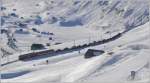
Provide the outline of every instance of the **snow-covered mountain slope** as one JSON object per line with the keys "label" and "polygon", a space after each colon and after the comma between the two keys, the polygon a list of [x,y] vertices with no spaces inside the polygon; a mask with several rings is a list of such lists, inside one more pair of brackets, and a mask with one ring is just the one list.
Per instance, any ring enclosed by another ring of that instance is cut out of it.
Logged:
{"label": "snow-covered mountain slope", "polygon": [[[133,24],[128,24],[127,22],[131,23],[136,22],[133,25],[133,26],[137,26],[137,25],[141,23],[141,18],[143,21],[143,25],[147,19],[148,20],[147,18],[149,14],[148,10],[149,5],[149,1],[147,0],[142,1],[140,0],[103,0],[93,0],[95,1],[89,0],[84,0],[80,1],[76,0],[69,0],[71,1],[65,0],[54,0],[56,1],[48,0],[42,0],[44,1],[38,0],[34,0],[27,2],[29,1],[23,0],[14,0],[10,1],[8,0],[4,0],[3,3],[6,8],[6,10],[4,11],[6,14],[11,13],[16,13],[19,17],[30,18],[39,15],[43,21],[46,21],[54,23],[58,23],[58,25],[62,26],[71,27],[79,25],[79,26],[88,25],[92,25],[92,27],[101,26],[97,23],[105,23],[114,22],[114,24],[112,23],[109,24],[113,25],[121,21],[122,23],[122,21],[129,25],[130,26]],[[89,27],[91,26],[86,26]]]}
{"label": "snow-covered mountain slope", "polygon": [[[0,52],[2,64],[1,71],[1,78],[2,82],[117,82],[150,82],[150,66],[150,55],[149,57],[150,51],[150,29],[149,14],[150,4],[149,0],[1,0],[0,7],[1,7],[0,18],[1,19],[0,23],[1,25],[0,30]],[[64,46],[69,46],[71,47],[76,44],[90,43],[92,41],[103,40],[111,37],[117,33],[123,33],[121,37],[113,41],[104,44],[81,49],[81,54],[77,51],[72,52],[64,54],[59,54],[59,56],[48,57],[46,58],[41,58],[24,62],[25,61],[17,61],[19,55],[24,53],[33,52],[31,49],[32,44],[42,44],[44,47],[44,49],[53,49],[60,48]],[[85,59],[84,56],[85,52],[90,48],[91,49],[105,50],[104,54],[89,59]],[[136,72],[135,79],[131,80],[130,74],[131,70]],[[50,60],[47,65],[46,60]]]}
{"label": "snow-covered mountain slope", "polygon": [[[10,40],[9,39],[10,44],[8,46],[13,49],[22,50],[31,50],[29,49],[32,43],[39,43],[36,41],[45,40],[45,42],[41,41],[41,44],[51,43],[52,44],[58,43],[62,43],[66,41],[73,41],[79,39],[85,39],[90,37],[91,35],[95,37],[95,36],[102,35],[108,32],[112,33],[115,32],[121,32],[126,30],[127,31],[135,27],[146,23],[149,19],[149,0],[116,0],[81,0],[83,1],[77,0],[44,0],[28,0],[2,0],[2,4],[1,8],[2,10],[1,14],[2,18],[1,22],[2,24],[2,28],[10,30],[8,35]],[[66,36],[68,35],[72,35],[75,37],[74,38]],[[14,41],[10,39],[14,39],[18,42],[17,43]],[[49,41],[49,39],[53,38],[53,41]],[[1,42],[6,44],[6,40]],[[52,33],[55,35],[47,35],[50,34]],[[34,42],[32,39],[33,37],[35,40]],[[80,36],[78,35],[76,34],[80,34]]]}
{"label": "snow-covered mountain slope", "polygon": [[[51,57],[43,59],[29,61],[27,62],[18,61],[8,65],[2,66],[2,82],[54,82],[76,82],[74,81],[81,82],[132,82],[149,82],[150,80],[149,78],[150,74],[150,66],[149,68],[150,63],[149,58],[150,60],[149,52],[150,54],[150,46],[149,44],[150,40],[149,36],[150,36],[149,32],[150,30],[149,26],[150,24],[149,22],[132,30],[126,33],[120,38],[119,39],[109,43],[105,44],[105,49],[106,53],[96,57],[94,57],[90,59],[85,59],[84,60],[82,52],[83,54],[88,48],[81,50],[81,54],[77,54],[79,53],[77,51],[72,53],[66,54],[59,56]],[[135,80],[131,80],[130,74],[131,71],[136,71]],[[97,46],[91,47],[89,48],[100,49],[104,49],[104,45],[99,45]],[[49,60],[48,64],[44,61],[48,59]],[[140,36],[134,36],[138,34]],[[114,54],[109,54],[112,53]]]}

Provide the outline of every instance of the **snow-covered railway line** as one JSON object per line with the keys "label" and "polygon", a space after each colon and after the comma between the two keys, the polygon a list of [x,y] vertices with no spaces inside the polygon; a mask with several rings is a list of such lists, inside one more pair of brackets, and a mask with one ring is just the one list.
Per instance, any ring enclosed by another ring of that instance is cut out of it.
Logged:
{"label": "snow-covered railway line", "polygon": [[119,38],[120,36],[121,38],[122,33],[118,33],[116,34],[115,34],[110,38],[105,39],[101,40],[94,40],[90,42],[86,42],[85,40],[81,40],[72,42],[68,42],[61,44],[52,46],[52,47],[46,50],[40,50],[32,52],[32,51],[29,53],[23,54],[19,56],[19,60],[24,60],[32,58],[38,56],[48,55],[53,56],[61,53],[63,53],[61,54],[66,53],[79,50],[87,47],[98,45],[106,43],[114,40]]}

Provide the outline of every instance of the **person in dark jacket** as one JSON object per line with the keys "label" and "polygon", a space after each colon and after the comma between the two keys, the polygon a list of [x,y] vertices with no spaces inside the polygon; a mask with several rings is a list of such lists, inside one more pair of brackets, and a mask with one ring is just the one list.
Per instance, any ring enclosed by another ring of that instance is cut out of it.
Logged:
{"label": "person in dark jacket", "polygon": [[46,60],[46,64],[50,63],[48,62],[50,61]]}

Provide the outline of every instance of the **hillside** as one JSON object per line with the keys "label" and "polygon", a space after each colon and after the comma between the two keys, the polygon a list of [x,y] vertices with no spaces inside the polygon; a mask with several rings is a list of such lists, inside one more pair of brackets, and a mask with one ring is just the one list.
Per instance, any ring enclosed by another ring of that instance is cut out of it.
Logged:
{"label": "hillside", "polygon": [[[0,25],[1,23],[0,31],[1,29],[0,38],[0,49],[1,61],[2,67],[1,78],[2,82],[86,82],[137,82],[149,82],[150,72],[150,64],[149,60],[150,46],[149,44],[150,40],[150,30],[149,13],[150,5],[149,0],[2,0],[0,5],[1,9],[0,15],[1,17]],[[111,38],[117,33],[122,33],[121,37],[111,41],[94,46],[90,46],[79,51],[72,51],[68,53],[61,53],[56,56],[35,59],[27,61],[23,61],[17,60],[20,55],[25,53],[27,54],[30,52],[37,52],[34,50],[32,50],[32,44],[39,44],[44,46],[44,49],[38,51],[50,49],[62,49],[65,47],[72,47],[76,45],[81,45],[90,43],[94,41],[100,41]],[[86,59],[84,58],[85,52],[89,49],[105,50],[104,54],[92,58]],[[131,80],[130,74],[131,70],[136,72],[135,79]],[[46,64],[46,60],[50,61]]]}

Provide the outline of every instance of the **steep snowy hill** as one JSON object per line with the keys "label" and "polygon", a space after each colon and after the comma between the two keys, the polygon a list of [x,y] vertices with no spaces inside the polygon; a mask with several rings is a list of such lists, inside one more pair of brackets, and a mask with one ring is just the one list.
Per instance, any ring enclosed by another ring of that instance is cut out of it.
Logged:
{"label": "steep snowy hill", "polygon": [[[150,51],[150,23],[149,21],[150,17],[149,13],[150,7],[150,0],[0,0],[0,6],[1,10],[0,15],[0,55],[2,67],[1,78],[2,82],[86,82],[119,82],[149,82],[150,72],[150,55],[149,57]],[[92,43],[90,42],[101,40],[108,39],[114,36],[114,35],[114,34],[122,33],[122,35],[117,39],[100,45],[88,47],[79,51],[81,52],[76,51],[61,54],[61,53],[57,56],[41,58],[33,60],[25,61],[21,61],[17,60],[19,55],[30,52],[37,52],[33,49],[33,45],[37,44],[43,46],[42,50],[49,49],[61,49],[65,47],[70,47],[78,45]],[[85,59],[84,56],[85,52],[89,49],[94,49],[103,50],[106,52],[103,54],[89,59]],[[134,81],[130,75],[131,71],[136,71],[135,78]],[[49,63],[46,62],[48,59]]]}
{"label": "steep snowy hill", "polygon": [[[11,43],[8,45],[11,49],[20,50],[29,50],[30,46],[34,43],[38,43],[37,41],[41,40],[45,40],[46,41],[40,43],[42,44],[51,43],[52,45],[56,43],[62,43],[66,41],[73,41],[78,39],[89,38],[92,34],[92,38],[94,36],[102,35],[108,33],[127,31],[133,28],[146,23],[149,19],[149,0],[116,0],[81,0],[83,1],[77,0],[44,0],[28,0],[30,1],[24,0],[2,0],[1,12],[2,20],[2,29],[9,29],[7,36],[9,40],[7,40]],[[76,36],[74,38],[66,36],[68,35],[72,35]],[[35,41],[30,40],[34,37]],[[5,39],[2,43],[6,43]],[[55,34],[55,36],[51,35],[48,34]],[[16,42],[11,39],[14,39],[18,42]],[[53,37],[53,41],[48,41],[51,40]],[[80,36],[76,35],[80,33]],[[5,49],[7,48],[2,48]]]}

